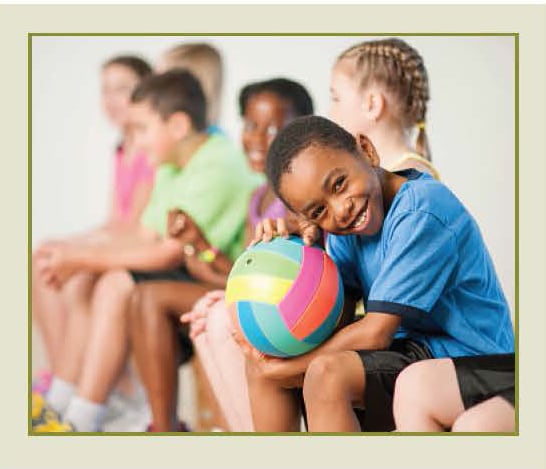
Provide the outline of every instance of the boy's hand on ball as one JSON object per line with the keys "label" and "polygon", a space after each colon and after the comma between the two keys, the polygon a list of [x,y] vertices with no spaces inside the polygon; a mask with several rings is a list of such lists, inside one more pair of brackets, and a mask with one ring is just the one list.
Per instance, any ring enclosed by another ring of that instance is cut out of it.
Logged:
{"label": "boy's hand on ball", "polygon": [[272,240],[276,236],[281,236],[288,239],[289,233],[287,227],[286,222],[283,218],[279,218],[275,220],[269,218],[265,218],[259,222],[256,226],[255,230],[254,237],[248,246],[252,246],[256,244],[261,241],[268,242]]}
{"label": "boy's hand on ball", "polygon": [[288,239],[290,233],[301,236],[306,245],[312,245],[320,238],[321,232],[318,226],[294,214],[289,213],[286,218],[280,218],[273,220],[268,218],[264,219],[258,223],[255,230],[254,237],[249,246],[252,246],[261,241],[268,242],[272,240],[275,236],[280,236]]}

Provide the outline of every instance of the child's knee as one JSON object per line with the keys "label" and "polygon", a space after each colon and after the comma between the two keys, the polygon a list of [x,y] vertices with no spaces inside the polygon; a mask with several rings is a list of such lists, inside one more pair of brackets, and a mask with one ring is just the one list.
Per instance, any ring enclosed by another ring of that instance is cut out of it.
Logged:
{"label": "child's knee", "polygon": [[306,371],[304,380],[303,391],[305,402],[318,399],[323,400],[336,399],[346,391],[343,376],[340,370],[340,363],[339,354],[329,354],[319,356],[311,361]]}
{"label": "child's knee", "polygon": [[226,308],[224,302],[219,302],[210,308],[207,319],[207,337],[216,343],[224,342],[228,340],[232,340],[232,336],[231,334],[233,327]]}
{"label": "child's knee", "polygon": [[475,412],[471,410],[463,413],[456,419],[452,426],[451,431],[454,432],[475,432],[486,431],[484,429],[485,423],[482,416]]}
{"label": "child's knee", "polygon": [[67,301],[70,306],[75,306],[79,304],[86,305],[89,303],[95,282],[95,275],[88,273],[78,273],[69,279],[62,288],[62,296],[65,301]]}
{"label": "child's knee", "polygon": [[124,300],[129,300],[135,288],[135,285],[129,273],[125,270],[112,270],[103,274],[97,282],[96,287],[96,294],[99,295],[114,298],[120,298]]}

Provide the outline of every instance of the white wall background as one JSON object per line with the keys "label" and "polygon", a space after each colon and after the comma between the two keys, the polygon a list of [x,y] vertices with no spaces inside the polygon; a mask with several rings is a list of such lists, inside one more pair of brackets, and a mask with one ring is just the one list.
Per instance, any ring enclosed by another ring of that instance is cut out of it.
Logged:
{"label": "white wall background", "polygon": [[[73,233],[98,224],[104,219],[109,204],[112,167],[112,151],[117,136],[102,116],[99,104],[99,69],[104,60],[121,53],[136,53],[154,63],[164,50],[180,41],[209,41],[223,53],[225,67],[224,93],[221,125],[235,141],[239,142],[240,126],[237,104],[238,91],[247,82],[279,76],[297,79],[311,91],[318,114],[326,115],[328,107],[329,70],[336,56],[348,46],[362,39],[357,37],[151,37],[34,37],[32,44],[32,245],[44,239]],[[514,135],[514,41],[512,37],[438,37],[410,36],[404,38],[422,53],[429,75],[431,94],[427,126],[434,161],[444,181],[467,206],[480,225],[513,312],[514,308],[514,226],[515,195],[514,188],[515,146]]]}

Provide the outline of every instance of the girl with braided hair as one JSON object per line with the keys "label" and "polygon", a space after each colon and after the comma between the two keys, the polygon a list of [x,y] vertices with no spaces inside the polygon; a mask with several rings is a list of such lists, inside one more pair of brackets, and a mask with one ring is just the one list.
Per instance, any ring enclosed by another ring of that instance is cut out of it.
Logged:
{"label": "girl with braided hair", "polygon": [[[422,58],[417,51],[404,41],[396,38],[364,41],[351,47],[339,55],[332,69],[330,91],[331,95],[330,118],[355,136],[363,134],[370,138],[377,150],[381,160],[381,166],[391,171],[413,168],[431,174],[434,178],[439,179],[439,174],[432,164],[425,127],[429,87],[427,72]],[[411,141],[416,130],[417,134],[414,145]]]}

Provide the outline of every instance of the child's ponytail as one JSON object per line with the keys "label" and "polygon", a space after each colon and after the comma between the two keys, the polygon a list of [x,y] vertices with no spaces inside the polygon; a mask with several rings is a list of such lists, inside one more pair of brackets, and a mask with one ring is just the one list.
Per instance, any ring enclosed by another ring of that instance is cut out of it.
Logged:
{"label": "child's ponytail", "polygon": [[418,130],[415,147],[416,148],[416,152],[422,156],[428,161],[432,161],[428,138],[425,127],[425,121],[420,121],[417,125]]}

